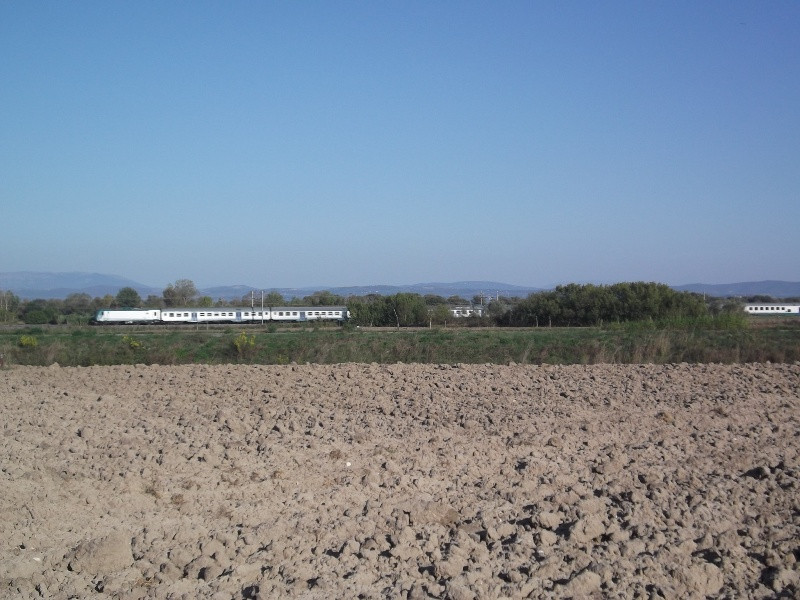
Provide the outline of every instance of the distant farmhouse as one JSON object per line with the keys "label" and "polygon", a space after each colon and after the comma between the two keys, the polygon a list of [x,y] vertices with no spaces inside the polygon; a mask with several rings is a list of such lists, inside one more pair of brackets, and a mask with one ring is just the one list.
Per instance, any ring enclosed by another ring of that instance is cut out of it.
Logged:
{"label": "distant farmhouse", "polygon": [[477,306],[467,305],[452,306],[449,309],[453,317],[458,318],[468,317],[472,316],[483,317],[486,313],[486,306],[481,305]]}

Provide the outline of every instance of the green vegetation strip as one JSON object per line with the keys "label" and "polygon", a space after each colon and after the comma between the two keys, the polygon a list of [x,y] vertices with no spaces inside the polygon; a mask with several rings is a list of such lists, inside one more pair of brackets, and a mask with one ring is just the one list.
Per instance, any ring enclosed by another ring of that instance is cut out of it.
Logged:
{"label": "green vegetation strip", "polygon": [[656,327],[651,323],[636,323],[607,328],[457,329],[376,330],[362,329],[299,329],[284,331],[243,327],[212,330],[180,330],[153,328],[32,327],[0,331],[0,354],[4,354],[5,364],[78,366],[136,364],[272,364],[307,363],[330,364],[348,362],[375,363],[489,363],[550,364],[720,362],[792,362],[800,360],[800,320],[768,327],[713,328],[685,323],[670,327]]}

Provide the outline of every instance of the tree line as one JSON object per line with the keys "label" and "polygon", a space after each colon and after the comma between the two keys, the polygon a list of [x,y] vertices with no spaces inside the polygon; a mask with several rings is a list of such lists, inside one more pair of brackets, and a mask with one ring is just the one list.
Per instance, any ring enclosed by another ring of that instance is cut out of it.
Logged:
{"label": "tree line", "polygon": [[500,317],[500,324],[514,326],[535,326],[544,324],[555,326],[582,326],[601,325],[605,323],[650,320],[663,320],[673,318],[694,318],[706,315],[710,309],[700,294],[676,291],[664,284],[638,282],[609,285],[585,285],[571,284],[557,287],[553,290],[532,294]]}
{"label": "tree line", "polygon": [[[573,284],[559,286],[552,290],[534,293],[525,298],[497,297],[484,306],[483,316],[454,318],[449,308],[458,305],[477,305],[484,300],[477,296],[470,300],[457,296],[444,297],[432,294],[399,293],[387,296],[376,294],[344,297],[323,289],[307,296],[287,299],[274,290],[263,295],[264,306],[323,306],[346,305],[351,314],[350,323],[357,326],[406,327],[437,325],[533,327],[554,326],[594,326],[612,323],[680,318],[693,318],[741,310],[741,302],[674,290],[664,284],[648,282],[632,282],[609,285]],[[180,279],[164,287],[161,295],[150,295],[143,299],[135,289],[128,287],[120,289],[117,294],[94,298],[84,293],[73,293],[62,299],[47,299],[22,300],[10,292],[0,291],[0,322],[37,324],[58,323],[85,323],[100,309],[192,307],[202,308],[244,306],[261,307],[261,294],[248,294],[240,298],[215,300],[199,293],[194,283],[187,279]],[[744,301],[771,301],[763,296],[755,296]]]}

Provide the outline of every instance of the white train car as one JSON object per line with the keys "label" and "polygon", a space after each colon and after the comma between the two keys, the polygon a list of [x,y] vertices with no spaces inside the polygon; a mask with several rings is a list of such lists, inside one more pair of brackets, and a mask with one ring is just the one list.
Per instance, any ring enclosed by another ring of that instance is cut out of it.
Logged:
{"label": "white train car", "polygon": [[94,322],[100,324],[173,323],[246,323],[328,321],[342,322],[347,320],[351,315],[345,306],[294,307],[275,307],[262,309],[242,307],[205,308],[177,307],[160,310],[156,309],[145,310],[141,309],[119,310],[101,309],[96,314]]}
{"label": "white train car", "polygon": [[121,310],[101,309],[96,314],[94,320],[98,323],[134,324],[135,323],[156,323],[161,322],[161,311],[157,309],[137,309]]}
{"label": "white train car", "polygon": [[273,307],[270,311],[270,320],[275,321],[319,321],[323,320],[330,321],[344,321],[350,317],[346,307],[342,306],[295,307],[289,306],[283,307]]}
{"label": "white train car", "polygon": [[223,308],[170,308],[161,310],[161,321],[165,323],[245,323],[265,321],[269,320],[269,310],[259,311],[249,308],[240,308],[227,307]]}
{"label": "white train car", "polygon": [[765,316],[770,315],[800,315],[800,304],[789,303],[785,304],[775,303],[755,303],[745,305],[744,309],[748,314],[755,315],[761,315]]}

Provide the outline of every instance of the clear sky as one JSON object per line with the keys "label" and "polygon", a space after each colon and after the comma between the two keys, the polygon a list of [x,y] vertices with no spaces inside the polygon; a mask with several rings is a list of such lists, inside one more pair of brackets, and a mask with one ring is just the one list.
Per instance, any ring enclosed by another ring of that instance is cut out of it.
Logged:
{"label": "clear sky", "polygon": [[520,1],[120,2],[0,2],[0,271],[84,271],[117,274],[155,287],[186,277],[200,286],[238,284],[268,287],[359,285],[484,280],[543,287],[559,283],[648,280],[672,285],[800,278],[800,2],[677,1],[669,2]]}

